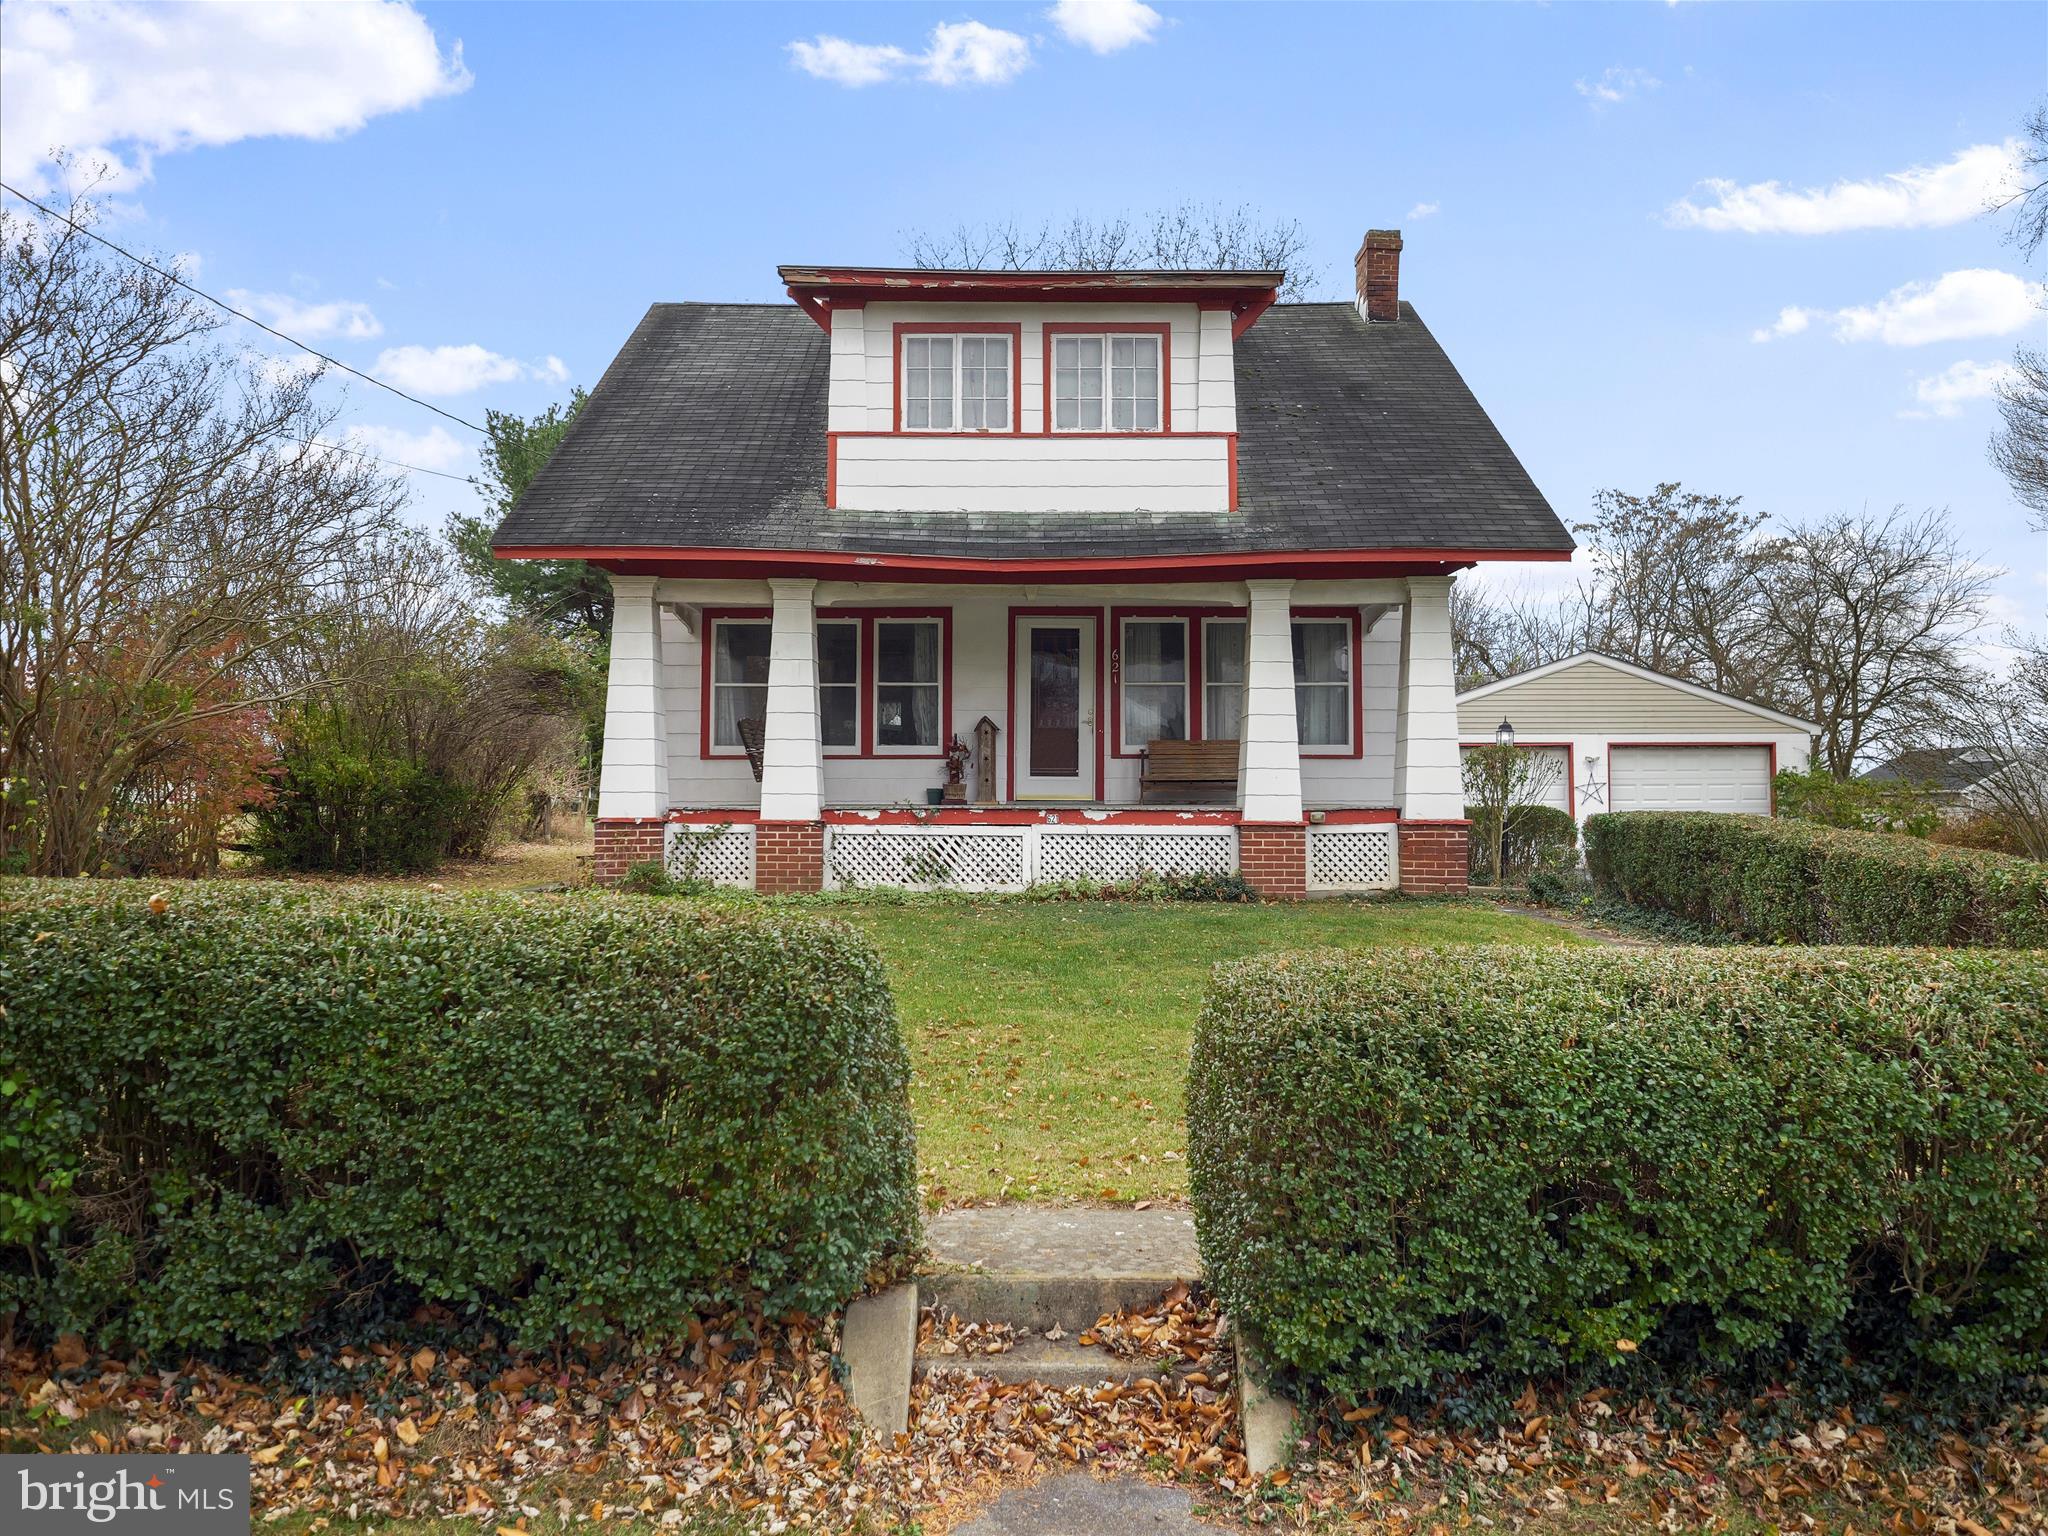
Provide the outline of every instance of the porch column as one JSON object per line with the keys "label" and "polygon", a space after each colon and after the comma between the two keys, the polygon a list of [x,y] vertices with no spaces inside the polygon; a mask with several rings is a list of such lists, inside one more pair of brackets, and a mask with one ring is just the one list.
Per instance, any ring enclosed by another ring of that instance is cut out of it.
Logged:
{"label": "porch column", "polygon": [[1415,892],[1466,888],[1469,826],[1465,818],[1458,734],[1450,613],[1451,577],[1410,577],[1401,631],[1394,784],[1400,814],[1399,855],[1401,887]]}
{"label": "porch column", "polygon": [[760,819],[756,832],[756,887],[764,891],[818,890],[823,880],[822,764],[816,655],[815,581],[771,581],[772,619],[767,697],[763,730],[763,766],[760,793]]}
{"label": "porch column", "polygon": [[1300,753],[1294,682],[1290,600],[1293,583],[1284,579],[1247,582],[1248,623],[1245,691],[1240,732],[1240,866],[1247,879],[1263,894],[1279,897],[1300,897],[1306,891],[1306,835],[1301,792]]}
{"label": "porch column", "polygon": [[670,798],[664,661],[655,577],[611,575],[615,603],[607,689],[604,742],[595,836],[594,873],[599,880],[617,879],[633,863],[663,858],[664,825]]}

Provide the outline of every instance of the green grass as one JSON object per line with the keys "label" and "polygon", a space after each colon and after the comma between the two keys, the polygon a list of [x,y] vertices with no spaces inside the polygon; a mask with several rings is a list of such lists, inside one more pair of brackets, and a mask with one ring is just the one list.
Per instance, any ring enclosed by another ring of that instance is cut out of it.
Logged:
{"label": "green grass", "polygon": [[833,904],[830,912],[867,932],[886,960],[914,1061],[913,1097],[926,1199],[935,1205],[983,1199],[1132,1201],[1181,1198],[1186,1189],[1183,1083],[1189,1038],[1208,971],[1217,962],[1275,949],[1495,942],[1563,944],[1588,942],[1571,932],[1476,903],[1334,902],[1254,906],[1177,903],[955,901]]}

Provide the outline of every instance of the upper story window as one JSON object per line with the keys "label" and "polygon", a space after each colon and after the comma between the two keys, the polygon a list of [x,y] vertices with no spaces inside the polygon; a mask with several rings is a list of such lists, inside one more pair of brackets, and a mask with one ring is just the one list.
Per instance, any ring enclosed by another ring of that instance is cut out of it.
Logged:
{"label": "upper story window", "polygon": [[909,334],[901,340],[902,426],[908,431],[1011,431],[1012,425],[1014,355],[1011,336],[1001,334]]}
{"label": "upper story window", "polygon": [[1148,432],[1161,430],[1163,417],[1162,337],[1154,334],[1062,333],[1052,335],[1052,428],[1056,431]]}

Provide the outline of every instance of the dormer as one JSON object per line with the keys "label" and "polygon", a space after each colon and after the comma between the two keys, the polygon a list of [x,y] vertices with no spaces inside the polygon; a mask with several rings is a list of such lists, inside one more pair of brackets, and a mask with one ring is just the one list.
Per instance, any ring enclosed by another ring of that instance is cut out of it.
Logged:
{"label": "dormer", "polygon": [[1237,425],[1233,344],[1276,298],[1284,272],[993,272],[780,267],[790,295],[831,337],[827,419],[828,505],[835,510],[881,512],[1229,512],[1235,510]]}

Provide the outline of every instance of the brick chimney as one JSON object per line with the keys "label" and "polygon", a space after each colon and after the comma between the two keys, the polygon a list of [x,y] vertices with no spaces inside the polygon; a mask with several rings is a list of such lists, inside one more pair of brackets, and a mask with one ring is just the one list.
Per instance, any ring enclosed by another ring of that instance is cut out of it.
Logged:
{"label": "brick chimney", "polygon": [[1355,259],[1357,306],[1361,315],[1370,322],[1392,322],[1399,320],[1399,267],[1403,241],[1399,230],[1368,230]]}

